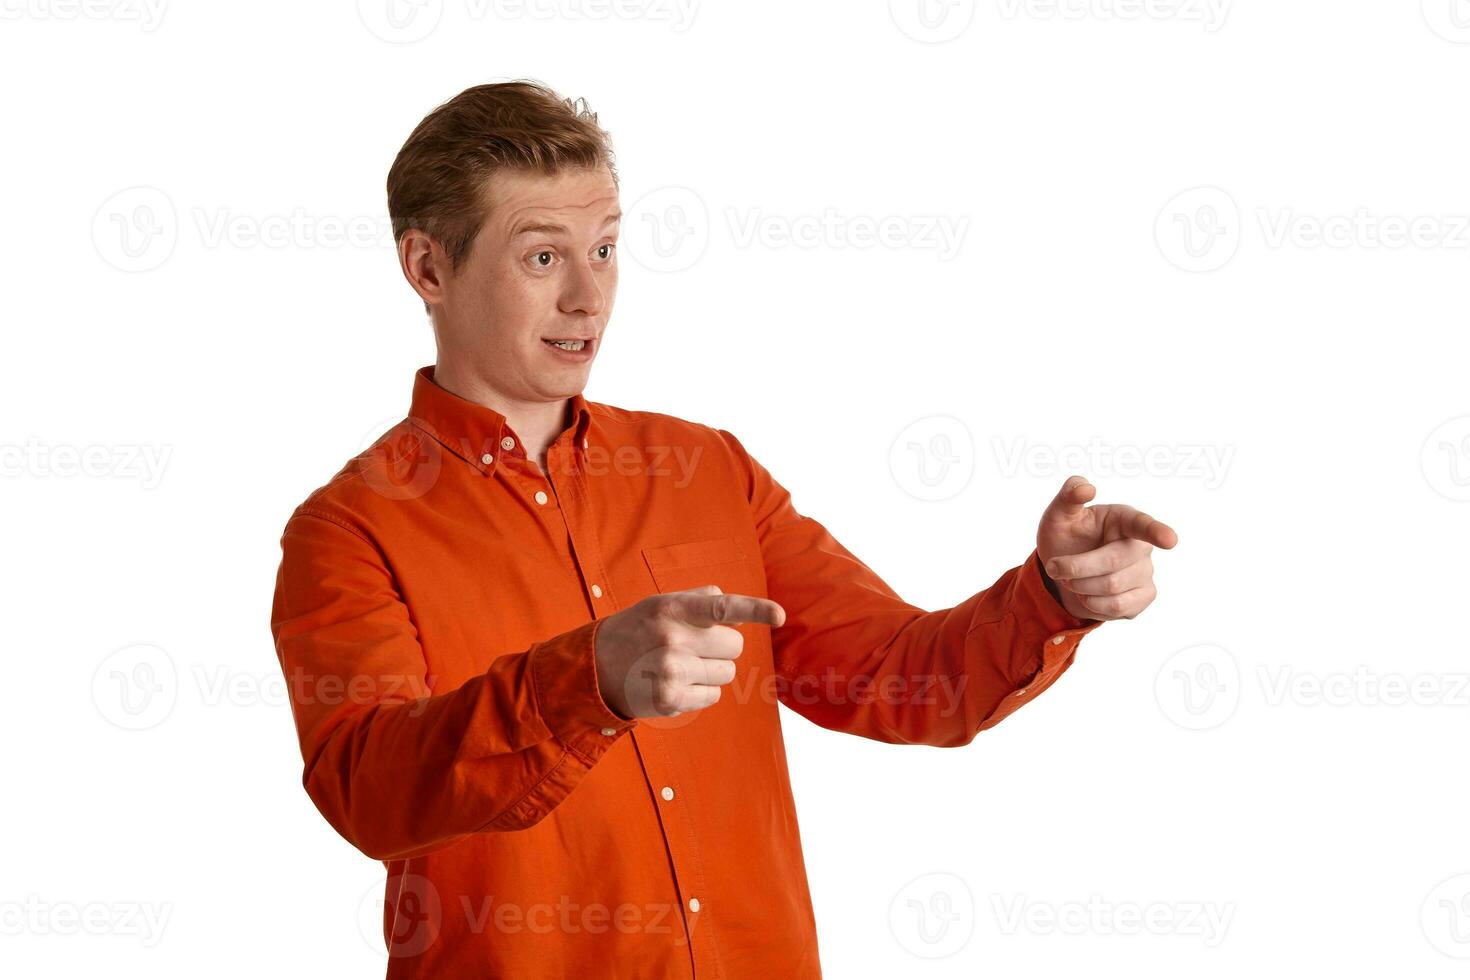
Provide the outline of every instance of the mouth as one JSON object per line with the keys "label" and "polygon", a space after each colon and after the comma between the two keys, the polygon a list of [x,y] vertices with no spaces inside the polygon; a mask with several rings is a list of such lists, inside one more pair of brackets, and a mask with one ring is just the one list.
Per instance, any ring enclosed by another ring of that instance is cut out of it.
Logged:
{"label": "mouth", "polygon": [[596,337],[590,338],[542,338],[543,343],[553,348],[569,352],[578,352],[589,351],[595,345]]}

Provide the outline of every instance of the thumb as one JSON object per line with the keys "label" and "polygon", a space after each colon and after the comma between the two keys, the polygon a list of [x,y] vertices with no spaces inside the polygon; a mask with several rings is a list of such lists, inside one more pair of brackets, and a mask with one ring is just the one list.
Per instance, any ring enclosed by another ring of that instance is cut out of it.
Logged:
{"label": "thumb", "polygon": [[1067,478],[1059,492],[1046,509],[1042,517],[1043,522],[1064,522],[1079,516],[1084,512],[1086,503],[1092,500],[1096,494],[1096,488],[1081,475],[1072,475]]}

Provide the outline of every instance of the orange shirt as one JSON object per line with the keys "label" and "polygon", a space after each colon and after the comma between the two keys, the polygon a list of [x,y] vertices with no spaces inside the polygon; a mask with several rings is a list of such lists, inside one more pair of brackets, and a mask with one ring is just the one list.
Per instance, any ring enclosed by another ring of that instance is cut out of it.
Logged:
{"label": "orange shirt", "polygon": [[[1047,688],[1072,663],[1081,636],[1101,624],[1067,614],[1045,589],[1036,553],[954,608],[929,612],[906,602],[816,521],[796,511],[788,493],[730,432],[666,415],[571,399],[571,422],[550,448],[544,474],[500,414],[440,389],[427,366],[416,373],[410,414],[304,501],[285,524],[271,623],[303,752],[305,789],[325,817],[354,847],[387,865],[384,919],[390,978],[469,977],[819,978],[816,934],[784,750],[778,703],[823,727],[887,742],[960,747]],[[777,600],[787,615],[779,629],[744,623],[736,676],[713,707],[671,718],[624,720],[607,707],[597,686],[593,638],[601,620],[649,595],[705,585]]]}

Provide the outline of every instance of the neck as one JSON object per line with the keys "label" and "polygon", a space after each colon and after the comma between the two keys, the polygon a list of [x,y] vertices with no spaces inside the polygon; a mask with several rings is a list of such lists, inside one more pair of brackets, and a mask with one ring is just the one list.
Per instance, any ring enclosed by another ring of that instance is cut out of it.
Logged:
{"label": "neck", "polygon": [[526,401],[509,398],[479,378],[458,373],[452,365],[436,361],[433,377],[435,383],[459,397],[494,410],[506,418],[507,424],[521,443],[526,455],[544,471],[548,448],[567,426],[568,397],[551,401]]}

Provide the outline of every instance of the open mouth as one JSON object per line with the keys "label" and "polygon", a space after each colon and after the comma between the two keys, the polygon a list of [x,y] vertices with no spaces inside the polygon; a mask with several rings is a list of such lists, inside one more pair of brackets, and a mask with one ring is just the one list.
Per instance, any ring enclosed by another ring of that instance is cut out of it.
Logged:
{"label": "open mouth", "polygon": [[545,344],[569,351],[580,351],[592,345],[592,340],[588,339],[560,339],[542,338]]}

